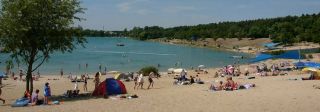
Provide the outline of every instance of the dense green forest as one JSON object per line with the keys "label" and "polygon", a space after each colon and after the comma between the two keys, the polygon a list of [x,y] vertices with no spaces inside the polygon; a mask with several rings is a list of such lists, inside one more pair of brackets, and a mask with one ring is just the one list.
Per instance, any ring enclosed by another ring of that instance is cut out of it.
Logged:
{"label": "dense green forest", "polygon": [[108,31],[98,30],[84,29],[80,28],[81,32],[81,33],[83,36],[92,37],[118,37],[125,36],[123,32],[125,31]]}
{"label": "dense green forest", "polygon": [[[222,22],[218,23],[202,24],[194,26],[181,26],[169,28],[165,28],[157,26],[147,26],[143,28],[135,27],[131,30],[127,31],[127,30],[116,32],[117,36],[126,36],[131,37],[142,40],[162,38],[174,39],[172,38],[180,39],[195,40],[201,38],[215,38],[213,39],[222,38],[254,38],[266,38],[270,37],[274,42],[280,42],[286,44],[290,44],[296,42],[304,41],[320,43],[320,13],[316,14],[306,14],[299,16],[290,16],[274,18],[262,19],[241,21],[237,22]],[[102,36],[103,31],[95,31],[94,35]],[[83,30],[87,33],[84,33],[92,35],[91,30]],[[106,34],[104,35],[108,36],[111,34]]]}

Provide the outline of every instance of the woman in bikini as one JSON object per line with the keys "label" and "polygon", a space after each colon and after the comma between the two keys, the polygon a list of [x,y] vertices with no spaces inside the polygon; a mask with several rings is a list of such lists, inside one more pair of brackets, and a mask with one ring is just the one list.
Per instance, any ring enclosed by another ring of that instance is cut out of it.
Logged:
{"label": "woman in bikini", "polygon": [[148,79],[149,83],[148,90],[150,87],[151,85],[153,87],[154,82],[152,78],[154,75],[154,73],[152,71],[149,75]]}

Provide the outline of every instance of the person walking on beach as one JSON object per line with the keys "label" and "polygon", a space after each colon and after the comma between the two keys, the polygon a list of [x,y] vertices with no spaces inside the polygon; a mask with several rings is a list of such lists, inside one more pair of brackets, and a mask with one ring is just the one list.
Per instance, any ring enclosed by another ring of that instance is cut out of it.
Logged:
{"label": "person walking on beach", "polygon": [[138,79],[138,75],[140,75],[138,74],[136,75],[135,75],[133,79],[134,81],[134,88],[135,90],[137,85],[138,87],[138,81],[137,83]]}
{"label": "person walking on beach", "polygon": [[51,90],[48,82],[46,82],[44,88],[44,104],[48,104],[48,100],[51,95]]}
{"label": "person walking on beach", "polygon": [[152,89],[153,87],[154,82],[152,78],[153,78],[154,74],[154,72],[150,72],[148,79],[149,83],[148,88],[149,90],[151,85]]}
{"label": "person walking on beach", "polygon": [[138,87],[137,88],[141,87],[139,88],[143,89],[143,86],[144,80],[142,72],[138,78]]}
{"label": "person walking on beach", "polygon": [[102,67],[100,63],[99,66],[99,72],[101,72]]}
{"label": "person walking on beach", "polygon": [[[0,97],[0,100],[4,103],[2,104],[5,104],[5,100],[4,99]],[[0,95],[1,97],[2,91],[2,86],[0,86]]]}

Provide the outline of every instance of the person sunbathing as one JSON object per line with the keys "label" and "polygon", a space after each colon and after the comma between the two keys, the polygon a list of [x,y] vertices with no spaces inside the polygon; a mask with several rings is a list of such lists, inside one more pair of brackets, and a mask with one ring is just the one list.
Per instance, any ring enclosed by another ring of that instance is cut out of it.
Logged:
{"label": "person sunbathing", "polygon": [[226,79],[226,83],[224,85],[224,90],[237,90],[238,89],[237,86],[238,86],[237,83],[235,83],[232,79],[232,77],[229,77]]}
{"label": "person sunbathing", "polygon": [[197,74],[196,76],[195,81],[195,83],[200,84],[204,84],[204,83]]}
{"label": "person sunbathing", "polygon": [[217,91],[222,90],[223,90],[223,81],[220,81],[218,86],[216,87],[215,87]]}
{"label": "person sunbathing", "polygon": [[214,91],[218,91],[223,90],[223,81],[220,81],[218,86],[214,86],[214,84],[211,84],[209,88],[209,90]]}

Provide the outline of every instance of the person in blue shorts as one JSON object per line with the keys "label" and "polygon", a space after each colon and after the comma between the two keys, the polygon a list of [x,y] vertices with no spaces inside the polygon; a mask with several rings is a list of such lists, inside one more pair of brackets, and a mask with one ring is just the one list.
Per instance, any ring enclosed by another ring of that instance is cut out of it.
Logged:
{"label": "person in blue shorts", "polygon": [[51,95],[51,90],[48,82],[46,82],[44,88],[44,104],[48,104],[48,99]]}

